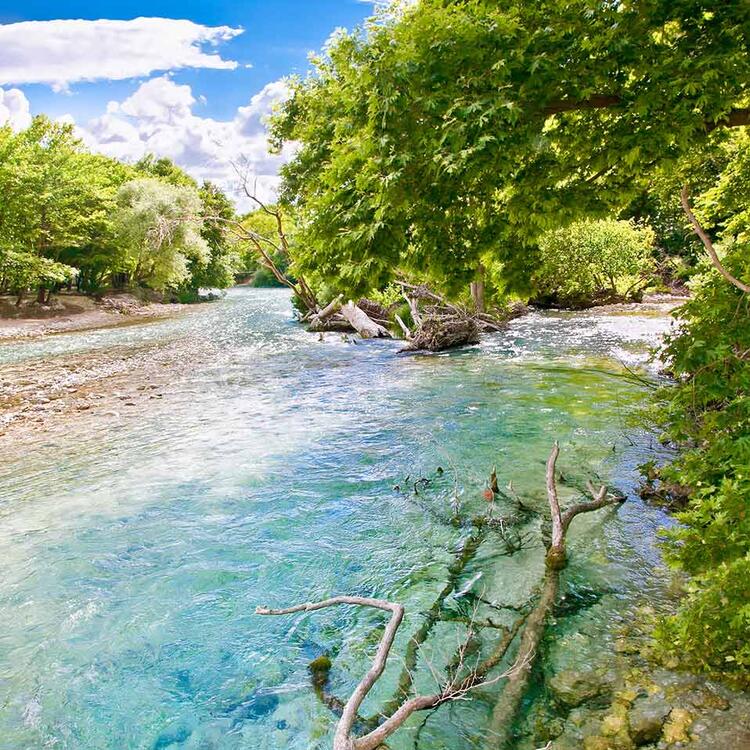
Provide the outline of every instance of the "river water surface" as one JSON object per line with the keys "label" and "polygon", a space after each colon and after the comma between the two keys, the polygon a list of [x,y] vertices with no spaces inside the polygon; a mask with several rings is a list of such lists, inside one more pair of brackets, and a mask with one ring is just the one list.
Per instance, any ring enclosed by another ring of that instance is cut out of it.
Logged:
{"label": "river water surface", "polygon": [[[96,418],[83,412],[60,433],[41,434],[19,453],[6,446],[0,467],[0,747],[97,749],[322,748],[329,746],[334,718],[311,691],[307,664],[322,653],[333,655],[332,688],[345,698],[368,667],[383,621],[377,613],[340,608],[297,617],[263,618],[253,615],[256,605],[280,606],[346,593],[400,600],[407,609],[399,651],[443,585],[447,567],[466,532],[441,520],[456,499],[468,513],[484,512],[482,491],[492,466],[533,507],[544,508],[544,462],[555,438],[561,442],[560,469],[580,478],[600,477],[630,495],[624,506],[575,520],[566,581],[570,590],[596,592],[586,648],[603,648],[595,627],[663,583],[653,532],[664,519],[633,496],[637,465],[655,454],[651,437],[628,425],[627,418],[643,399],[644,387],[623,377],[623,363],[638,370],[669,321],[665,315],[597,313],[529,315],[477,347],[441,356],[396,356],[397,342],[351,342],[336,334],[321,341],[295,324],[288,295],[282,291],[232,290],[225,300],[176,319],[114,329],[67,334],[0,347],[0,361],[44,365],[58,357],[170,343],[181,352],[178,365],[154,377],[159,395]],[[525,602],[540,579],[544,551],[538,541],[512,557],[496,556],[489,545],[464,573],[488,599],[510,604]],[[492,700],[487,695],[442,709],[423,730],[423,747],[478,748]],[[431,648],[437,671],[456,646],[459,630],[440,624]],[[366,705],[371,712],[389,695],[400,666],[395,654],[387,675]],[[412,746],[417,719],[389,744],[396,750]],[[561,618],[558,642],[579,651],[574,634]],[[435,477],[439,465],[444,476],[415,495],[412,485],[420,476]],[[423,669],[418,682],[430,689],[431,672]],[[538,524],[531,523],[528,539],[538,538]]]}

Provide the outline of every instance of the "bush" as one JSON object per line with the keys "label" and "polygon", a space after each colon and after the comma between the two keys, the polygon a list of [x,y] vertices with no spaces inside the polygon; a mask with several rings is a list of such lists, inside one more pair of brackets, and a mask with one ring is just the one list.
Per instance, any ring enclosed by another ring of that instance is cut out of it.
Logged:
{"label": "bush", "polygon": [[545,233],[539,243],[541,264],[533,279],[539,301],[577,307],[625,299],[636,298],[650,279],[653,269],[652,250],[655,236],[650,228],[628,221],[606,220],[587,220]]}
{"label": "bush", "polygon": [[31,253],[0,249],[0,292],[6,291],[17,295],[19,305],[26,292],[30,289],[44,288],[49,290],[57,286],[74,280],[77,274],[77,270],[70,266]]}
{"label": "bush", "polygon": [[[739,683],[750,684],[750,456],[750,296],[728,283],[712,269],[696,279],[693,298],[678,311],[683,327],[667,341],[665,359],[678,384],[661,390],[657,416],[668,437],[684,448],[678,459],[660,471],[662,482],[689,487],[688,505],[675,516],[681,524],[665,532],[664,550],[668,563],[692,576],[689,587],[676,615],[663,623],[658,632],[662,646],[682,656],[688,666],[733,676]],[[724,257],[725,266],[739,278],[750,278],[750,243],[739,235]]]}

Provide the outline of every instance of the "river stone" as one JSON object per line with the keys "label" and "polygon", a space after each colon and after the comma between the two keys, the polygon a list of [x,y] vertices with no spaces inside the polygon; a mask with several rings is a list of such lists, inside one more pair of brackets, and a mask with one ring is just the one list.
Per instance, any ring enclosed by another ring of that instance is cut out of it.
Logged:
{"label": "river stone", "polygon": [[668,719],[663,728],[663,739],[668,744],[687,742],[690,738],[688,731],[693,722],[694,718],[692,713],[686,709],[680,708],[674,708],[670,713]]}
{"label": "river stone", "polygon": [[629,713],[630,732],[634,743],[638,746],[657,741],[661,735],[662,728],[671,710],[671,706],[660,696],[650,696],[644,698],[640,698],[635,701]]}
{"label": "river stone", "polygon": [[566,707],[574,708],[588,701],[603,695],[609,691],[609,685],[599,676],[593,672],[582,672],[574,670],[564,670],[553,676],[549,682],[549,687],[556,701]]}

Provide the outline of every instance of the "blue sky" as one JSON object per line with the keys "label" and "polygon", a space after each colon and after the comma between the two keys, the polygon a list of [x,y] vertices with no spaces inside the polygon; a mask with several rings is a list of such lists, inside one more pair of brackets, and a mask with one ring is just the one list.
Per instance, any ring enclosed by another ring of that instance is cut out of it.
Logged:
{"label": "blue sky", "polygon": [[[356,0],[243,0],[196,3],[155,0],[148,2],[126,2],[119,0],[101,2],[30,0],[9,2],[0,0],[0,23],[62,19],[132,19],[139,16],[181,19],[187,18],[203,25],[241,27],[245,32],[220,46],[222,56],[254,67],[233,70],[181,70],[172,74],[176,83],[190,83],[195,94],[206,96],[205,115],[226,118],[266,84],[290,73],[306,71],[308,51],[319,49],[335,27],[353,28],[371,13],[373,5]],[[102,81],[71,85],[69,93],[62,96],[53,93],[48,86],[29,84],[19,87],[27,93],[33,111],[57,116],[69,113],[81,120],[96,116],[109,99],[122,99],[136,87],[132,81]]]}
{"label": "blue sky", "polygon": [[130,162],[149,152],[170,157],[199,179],[210,179],[229,189],[233,174],[230,162],[242,158],[267,195],[274,190],[278,168],[294,149],[277,158],[266,154],[263,120],[273,106],[286,95],[282,77],[308,70],[308,52],[318,50],[337,27],[353,28],[373,12],[373,3],[358,0],[223,0],[198,5],[172,0],[90,2],[34,0],[0,0],[0,124],[7,122],[18,131],[27,125],[32,115],[42,113],[71,123],[90,148]]}

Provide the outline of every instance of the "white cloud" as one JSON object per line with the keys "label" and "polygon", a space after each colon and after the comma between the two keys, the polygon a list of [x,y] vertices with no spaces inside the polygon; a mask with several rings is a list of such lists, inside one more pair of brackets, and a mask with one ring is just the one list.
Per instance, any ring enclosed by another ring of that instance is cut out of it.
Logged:
{"label": "white cloud", "polygon": [[11,128],[15,130],[22,130],[30,125],[32,118],[30,112],[29,102],[25,95],[21,90],[14,88],[5,90],[0,87],[0,126],[10,124]]}
{"label": "white cloud", "polygon": [[241,34],[243,30],[227,26],[207,27],[188,20],[140,17],[130,20],[67,20],[31,21],[0,25],[0,84],[48,83],[57,90],[64,90],[73,82],[104,79],[119,80],[150,75],[156,71],[166,71],[189,67],[196,68],[234,69],[239,65],[207,49]]}
{"label": "white cloud", "polygon": [[122,102],[110,102],[105,113],[77,130],[89,147],[120,159],[134,161],[148,153],[168,157],[199,180],[211,180],[236,197],[240,209],[249,208],[248,201],[237,193],[237,173],[232,163],[241,161],[258,183],[258,190],[264,200],[272,200],[278,183],[278,168],[289,158],[293,150],[290,146],[282,155],[269,155],[264,121],[274,105],[289,95],[286,85],[279,81],[268,84],[229,120],[218,120],[198,116],[192,111],[196,101],[190,86],[177,84],[165,75],[145,82],[130,96]]}
{"label": "white cloud", "polygon": [[111,112],[119,112],[132,117],[155,122],[174,122],[186,119],[191,115],[191,110],[196,101],[189,85],[178,85],[165,76],[146,81],[129,97],[120,104],[114,102],[107,108]]}

